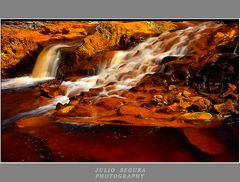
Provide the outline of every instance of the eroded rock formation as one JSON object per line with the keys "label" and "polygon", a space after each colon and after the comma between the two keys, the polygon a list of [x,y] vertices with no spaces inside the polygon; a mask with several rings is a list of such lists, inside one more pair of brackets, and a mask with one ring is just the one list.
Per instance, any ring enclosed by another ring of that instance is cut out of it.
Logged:
{"label": "eroded rock formation", "polygon": [[[25,90],[10,89],[2,92],[2,116],[4,131],[2,138],[3,142],[3,161],[10,161],[118,161],[188,161],[237,161],[238,157],[239,119],[239,41],[239,22],[229,21],[115,21],[100,22],[74,21],[45,21],[24,22],[18,21],[5,21],[2,27],[2,62],[1,72],[2,78],[30,75],[37,57],[44,47],[61,43],[72,46],[61,48],[61,59],[55,79],[34,85]],[[16,154],[16,149],[20,148]]]}

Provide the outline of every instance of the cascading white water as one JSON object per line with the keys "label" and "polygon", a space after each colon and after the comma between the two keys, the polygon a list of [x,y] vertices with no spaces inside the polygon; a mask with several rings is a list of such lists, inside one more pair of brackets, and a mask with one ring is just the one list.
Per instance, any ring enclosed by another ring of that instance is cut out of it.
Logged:
{"label": "cascading white water", "polygon": [[33,69],[32,74],[31,76],[17,77],[18,78],[8,79],[2,79],[2,83],[1,88],[2,90],[9,89],[18,89],[35,85],[35,84],[49,80],[54,79],[57,73],[57,70],[60,58],[60,54],[59,49],[65,47],[70,47],[70,46],[62,44],[58,44],[58,45],[49,46],[43,49],[43,50],[39,55]]}
{"label": "cascading white water", "polygon": [[[68,87],[66,94],[68,96],[73,93],[78,94],[83,91],[87,91],[91,88],[101,87],[105,88],[108,84],[115,85],[111,91],[125,90],[129,89],[135,85],[147,74],[151,74],[155,73],[160,66],[161,62],[164,57],[171,56],[175,56],[180,57],[185,55],[189,51],[188,48],[203,36],[207,36],[202,32],[207,29],[215,29],[219,28],[222,24],[217,24],[210,22],[206,22],[208,23],[203,23],[198,26],[190,27],[186,28],[186,29],[173,32],[166,32],[157,37],[150,38],[128,51],[119,51],[115,54],[110,63],[103,68],[98,75],[80,79],[74,82],[64,82],[61,84]],[[108,95],[108,93],[105,89],[102,93]]]}
{"label": "cascading white water", "polygon": [[64,96],[59,96],[54,99],[54,100],[49,103],[45,105],[29,111],[25,112],[23,112],[13,117],[3,120],[2,121],[2,129],[6,128],[8,125],[16,121],[25,117],[29,117],[35,115],[43,114],[48,112],[50,110],[55,108],[57,103],[61,103],[64,104],[68,102],[70,102],[69,101],[68,97]]}
{"label": "cascading white water", "polygon": [[[18,78],[8,79],[2,79],[1,88],[2,90],[9,89],[18,89],[35,85],[35,84],[46,81],[52,79],[56,76],[57,72],[57,70],[60,58],[60,54],[59,49],[65,47],[71,47],[68,45],[59,44],[59,45],[50,46],[43,49],[43,50],[38,57],[36,62],[31,76],[17,77]],[[2,122],[2,126],[4,127],[12,122],[13,122],[26,116],[30,116],[32,115],[45,113],[51,109],[55,108],[55,106],[58,102],[63,103],[65,103],[69,101],[68,97],[64,96],[58,96],[51,102],[44,106],[39,107],[33,110],[21,113],[11,118],[7,119]]]}
{"label": "cascading white water", "polygon": [[35,78],[36,78],[55,77],[57,73],[57,69],[60,58],[60,53],[58,50],[61,48],[66,47],[70,47],[66,45],[58,44],[60,45],[56,45],[44,48],[44,49],[40,54],[38,57],[33,70],[32,73],[32,77]]}
{"label": "cascading white water", "polygon": [[[162,59],[167,56],[175,56],[180,57],[185,55],[189,52],[189,47],[204,36],[206,36],[203,30],[209,29],[213,30],[223,26],[220,24],[216,24],[212,22],[206,22],[208,23],[203,23],[197,26],[189,27],[183,30],[179,30],[174,32],[166,32],[157,37],[150,38],[128,51],[118,51],[114,56],[109,64],[102,68],[98,75],[88,77],[80,79],[74,82],[64,81],[61,86],[67,86],[67,90],[65,96],[59,96],[50,103],[46,105],[29,112],[19,114],[19,115],[8,120],[12,122],[24,116],[37,114],[46,112],[51,109],[54,109],[57,102],[66,103],[69,101],[69,96],[79,94],[83,91],[87,91],[92,88],[102,87],[104,88],[108,85],[114,86],[110,91],[126,90],[131,88],[143,78],[147,74],[153,74],[160,66]],[[58,49],[62,47],[68,47],[65,45],[55,45],[55,46],[48,48],[41,53],[35,66],[37,70],[33,70],[33,77],[55,76],[56,72],[56,67],[59,57]],[[99,95],[108,95],[110,89],[104,91]]]}
{"label": "cascading white water", "polygon": [[52,77],[40,78],[33,78],[30,76],[23,76],[25,77],[20,77],[8,79],[2,79],[1,82],[2,82],[1,84],[1,88],[2,90],[11,89],[21,89],[27,87],[34,86],[35,84],[43,82],[49,80],[53,79]]}

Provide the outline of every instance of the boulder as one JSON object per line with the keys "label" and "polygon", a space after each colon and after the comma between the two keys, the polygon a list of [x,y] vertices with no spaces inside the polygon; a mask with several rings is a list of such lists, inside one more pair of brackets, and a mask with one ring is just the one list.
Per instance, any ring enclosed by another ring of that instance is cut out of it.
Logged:
{"label": "boulder", "polygon": [[96,101],[95,105],[100,106],[102,106],[107,109],[114,109],[118,107],[124,103],[124,100],[120,98],[116,98],[112,97],[110,98],[102,98]]}
{"label": "boulder", "polygon": [[16,123],[19,128],[32,127],[39,127],[44,126],[53,120],[49,117],[45,116],[36,116],[32,117],[23,119],[17,121]]}
{"label": "boulder", "polygon": [[73,105],[68,105],[58,110],[57,113],[58,115],[62,115],[63,113],[63,115],[68,114],[71,110],[75,108],[75,106]]}
{"label": "boulder", "polygon": [[93,114],[93,108],[91,106],[87,105],[79,105],[75,107],[70,114],[71,116],[78,117],[91,117]]}
{"label": "boulder", "polygon": [[131,105],[123,105],[125,106],[121,106],[118,110],[118,114],[121,115],[132,115],[138,118],[148,118],[152,116],[154,114],[151,111],[145,108],[140,107]]}
{"label": "boulder", "polygon": [[212,119],[213,116],[209,113],[205,112],[193,112],[191,113],[186,113],[181,115],[181,119],[182,118],[185,120],[208,120]]}
{"label": "boulder", "polygon": [[236,110],[236,105],[234,103],[231,99],[227,99],[227,101],[223,103],[219,104],[217,104],[213,106],[214,110],[223,115],[234,113],[238,113],[237,108]]}

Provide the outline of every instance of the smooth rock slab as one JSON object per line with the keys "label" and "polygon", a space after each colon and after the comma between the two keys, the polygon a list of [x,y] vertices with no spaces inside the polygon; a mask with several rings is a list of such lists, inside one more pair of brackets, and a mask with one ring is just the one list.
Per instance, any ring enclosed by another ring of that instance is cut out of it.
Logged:
{"label": "smooth rock slab", "polygon": [[181,118],[185,119],[186,120],[208,120],[212,119],[213,116],[209,113],[205,112],[195,112],[191,113],[186,113],[182,115],[181,114]]}

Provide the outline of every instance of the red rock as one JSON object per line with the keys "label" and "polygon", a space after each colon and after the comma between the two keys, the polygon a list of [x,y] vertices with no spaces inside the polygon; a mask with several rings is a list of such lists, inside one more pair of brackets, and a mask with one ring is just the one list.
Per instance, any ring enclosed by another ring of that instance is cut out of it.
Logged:
{"label": "red rock", "polygon": [[187,111],[189,107],[194,106],[198,107],[198,110],[201,111],[208,111],[211,107],[211,102],[206,98],[198,96],[188,97],[189,98],[184,97],[181,95],[177,96],[178,102],[173,103],[172,105],[168,106],[168,109],[171,111],[182,111],[186,112]]}
{"label": "red rock", "polygon": [[216,137],[209,132],[205,131],[204,129],[188,128],[184,128],[183,130],[186,137],[188,138],[189,142],[196,146],[198,149],[204,152],[209,154],[214,155],[220,154],[224,152],[224,146],[221,140],[217,137]]}
{"label": "red rock", "polygon": [[[17,21],[21,24],[16,25],[14,21],[9,21],[7,26],[6,23],[2,28],[2,56],[1,72],[2,78],[12,76],[9,71],[9,70],[18,66],[20,62],[27,62],[21,66],[21,71],[27,71],[26,73],[32,72],[31,68],[33,65],[36,58],[36,53],[38,53],[40,48],[56,42],[63,42],[63,39],[68,40],[78,40],[82,37],[85,36],[93,30],[97,26],[93,24],[85,24],[80,21],[69,21],[41,22],[37,25],[33,20],[29,25],[25,26],[27,22],[21,21]],[[15,69],[14,71],[20,71]]]}
{"label": "red rock", "polygon": [[212,115],[210,113],[204,112],[194,112],[190,113],[186,113],[182,115],[181,114],[181,118],[185,119],[186,120],[208,120],[212,119]]}
{"label": "red rock", "polygon": [[79,102],[78,100],[70,100],[69,104],[72,105],[77,106]]}
{"label": "red rock", "polygon": [[32,117],[25,119],[18,120],[16,123],[19,128],[32,127],[38,127],[43,126],[52,121],[52,119],[46,116],[34,116],[36,117]]}
{"label": "red rock", "polygon": [[229,87],[227,91],[223,93],[220,97],[223,98],[228,97],[226,96],[231,95],[236,99],[238,99],[238,94],[235,94],[234,91],[237,90],[237,87],[234,85],[230,83],[228,83],[228,87]]}
{"label": "red rock", "polygon": [[71,110],[75,108],[76,107],[72,105],[69,105],[65,106],[59,110],[57,111],[57,115],[58,114],[62,115],[63,113],[63,115],[68,114]]}
{"label": "red rock", "polygon": [[87,92],[82,92],[81,95],[85,97],[90,97],[99,95],[99,93],[104,89],[102,88],[93,88],[91,89]]}
{"label": "red rock", "polygon": [[59,89],[59,94],[64,95],[65,95],[68,88],[66,87],[68,86],[60,86]]}
{"label": "red rock", "polygon": [[236,107],[232,100],[230,99],[228,99],[225,103],[219,104],[214,105],[214,109],[221,114],[225,115],[223,114],[237,113]]}
{"label": "red rock", "polygon": [[[227,28],[225,24],[222,25],[218,24],[221,26],[217,27],[208,28],[197,35],[201,36],[197,41],[193,41],[188,47],[191,51],[184,56],[172,61],[166,63],[166,67],[167,66],[172,70],[173,74],[172,74],[174,79],[175,78],[177,82],[185,80],[188,82],[189,81],[188,79],[190,75],[194,75],[199,72],[203,66],[207,63],[215,63],[218,59],[220,54],[219,53],[218,47],[221,43],[222,44],[226,46],[232,44],[233,40],[238,36],[238,27],[239,26],[235,25],[228,27]],[[212,23],[208,23],[213,25],[214,23],[213,21]],[[185,77],[184,79],[180,78],[181,77]]]}
{"label": "red rock", "polygon": [[76,106],[72,112],[70,114],[71,116],[80,117],[90,117],[94,115],[95,114],[92,106],[86,105],[82,105],[84,104]]}
{"label": "red rock", "polygon": [[106,108],[107,109],[114,109],[118,107],[123,104],[123,102],[124,100],[120,98],[112,97],[108,98],[103,98],[96,101],[98,102],[94,103],[98,106],[102,106]]}
{"label": "red rock", "polygon": [[59,89],[60,83],[54,83],[48,82],[50,83],[45,83],[40,85],[40,92],[41,96],[47,97],[48,98],[52,98],[58,96],[60,94]]}
{"label": "red rock", "polygon": [[47,101],[49,98],[42,96],[38,97],[43,101]]}
{"label": "red rock", "polygon": [[121,106],[118,110],[118,114],[121,115],[133,115],[137,117],[147,118],[152,116],[154,114],[151,111],[145,108],[140,107],[136,106],[128,105],[123,105],[125,106]]}

